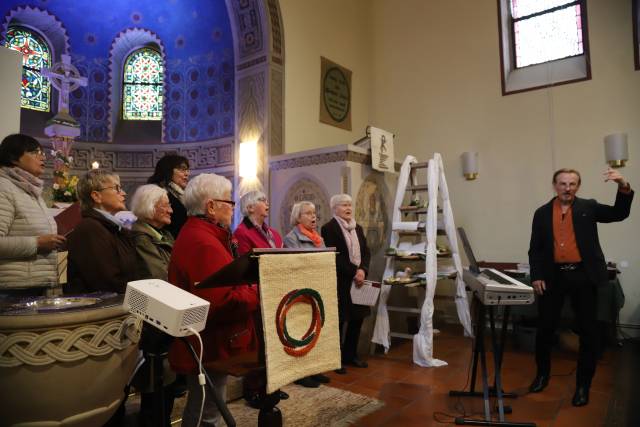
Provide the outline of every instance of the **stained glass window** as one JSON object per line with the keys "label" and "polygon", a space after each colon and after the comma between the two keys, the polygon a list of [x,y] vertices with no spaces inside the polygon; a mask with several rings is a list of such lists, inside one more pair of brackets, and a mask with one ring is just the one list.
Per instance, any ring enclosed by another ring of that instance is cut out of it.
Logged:
{"label": "stained glass window", "polygon": [[125,60],[123,94],[123,119],[128,120],[162,120],[163,94],[162,90],[163,84],[163,65],[160,53],[150,48],[144,48],[135,51]]}
{"label": "stained glass window", "polygon": [[51,86],[49,80],[41,75],[41,69],[51,67],[51,55],[49,47],[43,39],[34,32],[22,27],[10,27],[6,34],[5,43],[6,47],[18,51],[22,53],[22,60],[21,107],[46,112],[50,111],[50,106]]}
{"label": "stained glass window", "polygon": [[513,21],[513,32],[515,47],[515,64],[516,68],[584,54],[581,8],[582,0],[577,1],[559,0],[511,0],[511,13]]}

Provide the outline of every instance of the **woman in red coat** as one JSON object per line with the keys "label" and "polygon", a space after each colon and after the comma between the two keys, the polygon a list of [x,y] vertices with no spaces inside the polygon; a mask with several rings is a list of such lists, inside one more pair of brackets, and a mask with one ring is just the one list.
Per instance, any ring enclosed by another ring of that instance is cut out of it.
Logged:
{"label": "woman in red coat", "polygon": [[[201,332],[204,345],[203,363],[226,358],[246,352],[257,350],[257,341],[254,326],[253,317],[259,306],[257,287],[253,285],[232,286],[212,289],[198,289],[197,284],[233,260],[236,250],[236,244],[229,229],[235,203],[231,200],[231,183],[226,178],[213,174],[201,174],[189,182],[185,190],[184,200],[189,216],[174,245],[168,275],[170,282],[206,300],[211,303],[205,330]],[[186,345],[180,340],[176,340],[171,347],[169,358],[171,365],[176,372],[186,374],[189,393],[183,415],[182,426],[189,427],[197,424],[202,394],[197,378],[197,365],[191,356]],[[221,425],[221,418],[210,392],[206,394],[202,426]],[[209,372],[215,386],[224,398],[226,393],[226,375]],[[194,349],[199,348],[195,337],[189,337]]]}
{"label": "woman in red coat", "polygon": [[[240,256],[245,254],[256,248],[283,248],[282,238],[279,233],[274,229],[268,226],[265,221],[267,219],[269,210],[269,203],[265,194],[261,191],[250,191],[242,196],[240,202],[241,212],[243,216],[243,220],[234,233],[234,237],[238,244],[238,255]],[[243,394],[249,405],[254,408],[259,408],[263,397],[262,390],[262,383],[264,380],[253,375],[249,375],[244,378],[243,385],[244,389]],[[279,397],[283,400],[288,399],[289,395],[283,391],[279,391]]]}

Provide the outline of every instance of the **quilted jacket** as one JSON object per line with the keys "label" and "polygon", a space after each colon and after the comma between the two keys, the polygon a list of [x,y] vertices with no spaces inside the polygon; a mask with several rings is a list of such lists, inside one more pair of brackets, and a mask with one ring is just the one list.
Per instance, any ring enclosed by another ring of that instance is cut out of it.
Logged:
{"label": "quilted jacket", "polygon": [[57,226],[55,220],[49,213],[44,200],[40,197],[36,198],[19,187],[9,178],[5,176],[0,176],[0,291],[11,289],[21,289],[37,287],[56,287],[58,283],[57,264],[57,252],[53,251],[47,254],[37,254],[37,236],[57,233]]}

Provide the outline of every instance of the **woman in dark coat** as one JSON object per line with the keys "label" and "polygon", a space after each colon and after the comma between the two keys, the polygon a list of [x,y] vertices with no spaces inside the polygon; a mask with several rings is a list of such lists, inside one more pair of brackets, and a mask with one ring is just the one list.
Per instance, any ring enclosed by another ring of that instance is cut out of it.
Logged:
{"label": "woman in dark coat", "polygon": [[343,364],[363,368],[368,366],[366,362],[359,359],[357,355],[357,349],[360,332],[363,321],[370,313],[370,307],[352,303],[350,293],[352,284],[358,287],[362,286],[368,271],[370,259],[370,252],[362,228],[356,224],[353,217],[352,200],[346,193],[332,196],[330,205],[334,215],[332,219],[321,228],[321,234],[327,247],[336,247],[337,252],[336,263],[339,311],[339,319],[341,336],[346,324],[346,331],[341,338],[341,355]]}
{"label": "woman in dark coat", "polygon": [[125,202],[126,192],[121,188],[119,176],[103,169],[94,169],[87,172],[78,182],[77,191],[82,211],[82,220],[69,235],[68,242],[68,284],[64,286],[67,293],[85,293],[99,291],[125,293],[127,283],[138,278],[137,274],[136,251],[131,231],[125,228],[115,214],[126,209]]}
{"label": "woman in dark coat", "polygon": [[187,220],[187,211],[183,203],[184,191],[187,185],[190,173],[190,168],[188,158],[175,154],[167,154],[160,159],[156,165],[154,173],[148,180],[148,184],[155,184],[167,190],[170,204],[173,212],[171,216],[171,223],[164,228],[170,232],[175,239],[184,224]]}

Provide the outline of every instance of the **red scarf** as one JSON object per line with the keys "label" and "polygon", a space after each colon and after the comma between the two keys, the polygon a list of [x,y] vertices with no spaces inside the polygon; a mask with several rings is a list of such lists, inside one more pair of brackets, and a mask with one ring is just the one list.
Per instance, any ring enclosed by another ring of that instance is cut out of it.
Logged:
{"label": "red scarf", "polygon": [[323,240],[321,236],[314,230],[309,230],[305,228],[302,224],[298,224],[298,228],[301,233],[307,237],[312,240],[313,244],[317,247],[321,247],[323,243]]}

